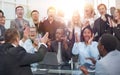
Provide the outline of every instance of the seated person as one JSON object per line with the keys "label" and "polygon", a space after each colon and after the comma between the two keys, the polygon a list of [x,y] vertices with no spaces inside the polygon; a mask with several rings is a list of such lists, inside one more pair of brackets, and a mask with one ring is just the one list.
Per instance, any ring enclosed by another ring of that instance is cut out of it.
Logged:
{"label": "seated person", "polygon": [[[24,31],[24,35],[22,39],[20,40],[19,45],[23,47],[24,49],[25,47],[25,50],[29,53],[33,53],[37,52],[40,44],[40,37],[38,40],[37,35],[37,31],[35,27],[29,27],[31,28],[27,27],[26,28]],[[35,63],[33,64],[31,64],[32,71],[37,70],[37,65],[39,64]]]}
{"label": "seated person", "polygon": [[109,34],[106,34],[102,35],[102,36],[99,40],[98,47],[100,54],[100,56],[104,57],[102,58],[98,61],[97,62],[96,64],[95,75],[120,75],[120,67],[119,62],[120,64],[120,57],[119,59],[120,55],[120,51],[116,49],[117,47],[117,41],[116,37],[113,36]]}
{"label": "seated person", "polygon": [[[70,48],[69,43],[67,40],[67,36],[66,36],[63,28],[59,28],[56,30],[55,39],[55,40],[51,42],[50,51],[51,52],[55,52],[57,55],[58,63],[63,65],[67,65],[69,61],[71,58],[71,52]],[[70,66],[69,65],[69,67],[70,67]]]}
{"label": "seated person", "polygon": [[[81,33],[81,42],[80,42],[76,40],[76,44],[75,42],[72,50],[72,52],[75,56],[76,55],[80,56],[78,58],[78,62],[80,66],[80,68],[85,67],[86,68],[90,68],[90,65],[94,65],[96,60],[98,59],[99,53],[97,47],[98,42],[97,44],[97,42],[93,41],[94,36],[93,35],[92,28],[91,30],[90,26],[88,26],[84,28]],[[79,36],[78,38],[76,33],[76,39],[79,38]]]}

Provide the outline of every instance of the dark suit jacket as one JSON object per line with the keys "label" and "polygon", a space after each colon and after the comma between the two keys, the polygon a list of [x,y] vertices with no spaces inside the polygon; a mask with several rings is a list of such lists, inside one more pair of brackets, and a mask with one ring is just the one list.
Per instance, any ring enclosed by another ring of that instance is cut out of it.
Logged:
{"label": "dark suit jacket", "polygon": [[105,33],[110,32],[109,29],[110,27],[109,26],[108,17],[112,18],[111,17],[111,16],[107,14],[105,16],[107,20],[108,21],[103,21],[100,16],[99,18],[95,20],[93,28],[93,31],[95,35],[95,39],[93,40],[98,41],[101,36]]}
{"label": "dark suit jacket", "polygon": [[[66,50],[64,47],[63,43],[61,43],[61,53],[63,62],[65,62],[65,63],[69,61],[71,57],[71,52],[70,47],[68,45],[69,48]],[[56,41],[52,41],[51,44],[50,51],[52,52],[56,52],[57,54],[58,50],[58,42]]]}
{"label": "dark suit jacket", "polygon": [[8,43],[6,43],[0,46],[0,59],[1,57],[0,62],[0,75],[32,75],[31,69],[30,68],[30,64],[41,61],[43,59],[46,52],[46,47],[43,45],[41,45],[38,51],[39,52],[37,52],[34,54],[27,53],[24,48],[20,47],[21,46],[17,47],[14,47],[10,44]]}
{"label": "dark suit jacket", "polygon": [[117,27],[112,28],[112,32],[114,33],[114,37],[115,35],[118,40],[118,44],[117,49],[120,50],[120,24],[118,24]]}

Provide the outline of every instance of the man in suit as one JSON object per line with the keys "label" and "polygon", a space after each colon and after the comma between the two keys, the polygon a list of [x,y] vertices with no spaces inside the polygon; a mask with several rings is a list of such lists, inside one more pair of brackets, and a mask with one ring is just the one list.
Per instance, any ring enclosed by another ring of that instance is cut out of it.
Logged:
{"label": "man in suit", "polygon": [[24,48],[19,46],[18,43],[19,45],[19,40],[20,36],[18,31],[16,30],[18,29],[12,28],[7,30],[6,29],[5,36],[5,43],[1,45],[0,46],[0,64],[1,62],[0,67],[0,75],[32,75],[31,69],[30,68],[30,64],[40,61],[43,59],[47,49],[46,47],[46,43],[48,39],[48,33],[46,33],[43,37],[42,39],[41,37],[41,45],[39,47],[38,51],[35,53],[33,54],[29,53],[28,54]]}
{"label": "man in suit", "polygon": [[116,50],[117,45],[117,41],[116,37],[115,37],[110,34],[104,34],[99,40],[98,48],[99,50],[100,56],[104,57],[98,61],[97,60],[96,66],[95,75],[120,75],[120,67],[119,62],[120,64],[120,57],[119,59],[120,55],[120,51]]}
{"label": "man in suit", "polygon": [[[61,64],[68,65],[68,63],[71,57],[71,51],[70,47],[71,49],[70,44],[67,40],[67,38],[65,34],[65,30],[62,28],[58,28],[56,31],[55,37],[56,39],[55,40],[51,42],[50,50],[51,52],[55,52],[57,55],[58,63]],[[60,50],[60,51],[59,52],[59,50]]]}
{"label": "man in suit", "polygon": [[24,30],[26,26],[30,26],[28,21],[23,18],[24,13],[24,9],[23,6],[18,6],[15,8],[15,12],[17,16],[17,18],[11,21],[10,26],[10,28],[14,28],[18,29],[20,33],[20,36],[22,39],[23,35],[23,30]]}

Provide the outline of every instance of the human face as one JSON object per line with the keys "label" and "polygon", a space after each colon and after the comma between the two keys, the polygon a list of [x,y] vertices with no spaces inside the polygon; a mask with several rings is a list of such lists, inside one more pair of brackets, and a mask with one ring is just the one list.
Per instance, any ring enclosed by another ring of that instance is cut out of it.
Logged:
{"label": "human face", "polygon": [[89,17],[90,16],[92,15],[92,9],[88,8],[85,8],[84,13],[85,11],[85,16]]}
{"label": "human face", "polygon": [[76,13],[73,13],[73,18],[72,16],[73,20],[73,21],[76,25],[80,20],[80,16],[78,12],[74,12]]}
{"label": "human face", "polygon": [[32,16],[33,21],[39,21],[39,13],[38,12],[34,12],[33,11]]}
{"label": "human face", "polygon": [[99,7],[98,10],[100,14],[101,15],[105,15],[106,13],[106,9],[103,5]]}
{"label": "human face", "polygon": [[92,36],[92,32],[88,29],[86,28],[83,33],[83,37],[85,42],[88,42],[89,40]]}
{"label": "human face", "polygon": [[30,38],[33,40],[35,40],[37,35],[36,28],[30,28]]}
{"label": "human face", "polygon": [[23,18],[24,13],[24,9],[20,7],[16,9],[16,14],[18,18]]}
{"label": "human face", "polygon": [[117,11],[119,10],[115,10],[114,15],[115,20],[119,20],[120,18],[120,12]]}
{"label": "human face", "polygon": [[51,9],[49,9],[48,12],[48,16],[49,20],[54,20],[56,14],[55,10]]}
{"label": "human face", "polygon": [[55,37],[56,35],[56,40],[59,41],[61,41],[61,37],[63,36],[63,29],[58,29],[57,28],[56,33]]}
{"label": "human face", "polygon": [[104,54],[104,46],[100,43],[100,39],[98,42],[98,47],[97,45],[99,52],[100,56],[102,56],[103,58]]}

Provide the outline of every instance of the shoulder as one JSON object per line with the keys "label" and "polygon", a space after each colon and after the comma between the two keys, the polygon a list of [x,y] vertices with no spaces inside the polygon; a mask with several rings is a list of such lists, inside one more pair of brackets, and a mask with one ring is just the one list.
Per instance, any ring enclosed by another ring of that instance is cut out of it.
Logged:
{"label": "shoulder", "polygon": [[98,45],[98,42],[94,41],[93,40],[92,45]]}
{"label": "shoulder", "polygon": [[78,48],[78,46],[82,48],[83,46],[84,48],[85,44],[84,42],[78,42],[73,44],[75,45],[73,46],[77,46]]}

